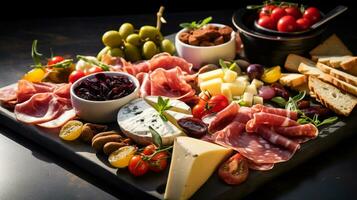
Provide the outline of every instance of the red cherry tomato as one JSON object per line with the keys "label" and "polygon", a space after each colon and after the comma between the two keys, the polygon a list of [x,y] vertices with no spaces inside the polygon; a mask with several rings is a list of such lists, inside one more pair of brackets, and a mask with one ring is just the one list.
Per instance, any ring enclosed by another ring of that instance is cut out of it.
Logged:
{"label": "red cherry tomato", "polygon": [[219,167],[218,174],[221,179],[228,184],[233,185],[237,185],[243,182],[247,179],[249,172],[248,166],[247,162],[244,157],[240,156],[242,155],[238,153],[231,157],[226,161]]}
{"label": "red cherry tomato", "polygon": [[296,31],[297,27],[296,21],[294,17],[288,15],[283,17],[278,21],[277,27],[278,31],[283,32],[292,32]]}
{"label": "red cherry tomato", "polygon": [[77,70],[75,71],[73,71],[69,76],[69,82],[72,83],[73,83],[79,79],[85,76],[85,73],[83,71]]}
{"label": "red cherry tomato", "polygon": [[208,114],[208,112],[205,107],[206,107],[205,104],[207,103],[200,103],[196,105],[195,105],[192,110],[192,113],[193,117],[200,119],[207,114]]}
{"label": "red cherry tomato", "polygon": [[301,18],[297,20],[296,19],[296,23],[299,30],[306,30],[310,27],[310,23],[309,19],[305,18]]}
{"label": "red cherry tomato", "polygon": [[143,156],[140,155],[136,155],[132,157],[129,162],[128,168],[131,174],[133,174],[135,176],[141,176],[147,173],[149,169],[149,165],[148,162],[143,160]]}
{"label": "red cherry tomato", "polygon": [[64,58],[60,56],[56,56],[52,57],[52,58],[48,60],[47,65],[53,65],[60,62],[64,60]]}
{"label": "red cherry tomato", "polygon": [[270,16],[270,15],[272,12],[276,7],[275,5],[267,5],[265,6],[261,9],[261,10],[259,14],[259,18],[263,16]]}
{"label": "red cherry tomato", "polygon": [[302,17],[302,13],[300,12],[299,8],[295,7],[286,7],[285,9],[286,15],[290,15],[294,17],[296,19],[298,19]]}
{"label": "red cherry tomato", "polygon": [[152,155],[156,150],[156,146],[153,144],[146,146],[143,151],[143,154],[146,155]]}
{"label": "red cherry tomato", "polygon": [[93,67],[92,67],[85,71],[85,75],[87,75],[95,73],[102,72],[103,70],[101,67],[95,66]]}
{"label": "red cherry tomato", "polygon": [[265,28],[272,29],[274,30],[275,28],[275,23],[273,19],[271,17],[267,16],[264,16],[260,17],[257,23],[261,26]]}
{"label": "red cherry tomato", "polygon": [[317,8],[313,7],[308,7],[305,11],[303,15],[303,17],[309,19],[311,23],[311,25],[314,24],[319,21],[321,17],[320,12]]}
{"label": "red cherry tomato", "polygon": [[272,18],[275,24],[277,23],[279,19],[286,15],[286,13],[284,9],[280,7],[276,7],[272,12],[271,14],[271,18]]}
{"label": "red cherry tomato", "polygon": [[163,151],[163,152],[156,153],[148,162],[149,164],[149,168],[151,171],[158,172],[162,171],[167,167],[168,161],[167,161],[169,156],[168,156],[167,152]]}
{"label": "red cherry tomato", "polygon": [[229,102],[227,98],[223,95],[216,95],[212,97],[208,102],[209,111],[212,113],[212,112],[216,112],[215,113],[220,111],[227,107],[229,104]]}

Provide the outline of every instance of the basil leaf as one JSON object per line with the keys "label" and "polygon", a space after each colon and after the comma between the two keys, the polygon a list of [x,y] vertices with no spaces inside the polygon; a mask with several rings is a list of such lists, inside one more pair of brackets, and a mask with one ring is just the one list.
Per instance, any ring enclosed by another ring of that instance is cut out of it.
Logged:
{"label": "basil leaf", "polygon": [[159,149],[162,147],[162,139],[159,133],[150,126],[149,125],[149,129],[152,136],[153,142]]}
{"label": "basil leaf", "polygon": [[39,41],[35,40],[34,40],[32,44],[31,56],[32,56],[35,66],[37,66],[37,67],[42,65],[41,62],[41,58],[43,55],[37,51],[37,42]]}
{"label": "basil leaf", "polygon": [[165,99],[163,99],[160,95],[158,98],[158,102],[152,106],[156,109],[155,110],[159,113],[159,115],[163,121],[168,121],[167,117],[164,115],[164,111],[169,109],[173,107],[171,106],[170,105],[170,100],[169,98]]}
{"label": "basil leaf", "polygon": [[337,121],[338,119],[338,117],[337,116],[333,116],[333,117],[328,118],[324,120],[320,123],[316,126],[318,127],[324,125],[331,124]]}
{"label": "basil leaf", "polygon": [[273,102],[277,104],[281,107],[285,107],[287,103],[287,101],[283,98],[279,96],[275,97],[274,97],[270,100]]}

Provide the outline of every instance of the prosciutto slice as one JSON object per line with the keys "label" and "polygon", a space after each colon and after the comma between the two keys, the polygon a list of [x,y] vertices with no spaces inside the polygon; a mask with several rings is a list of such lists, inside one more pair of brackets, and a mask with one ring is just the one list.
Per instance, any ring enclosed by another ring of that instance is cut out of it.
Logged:
{"label": "prosciutto slice", "polygon": [[290,118],[290,119],[297,120],[298,116],[298,113],[293,111],[288,110],[286,109],[276,108],[265,106],[261,104],[257,104],[252,107],[252,109],[256,112],[263,112],[278,115]]}
{"label": "prosciutto slice", "polygon": [[60,116],[54,119],[43,123],[37,124],[39,126],[45,128],[49,128],[49,129],[61,127],[62,126],[68,121],[75,118],[76,116],[75,110],[73,108],[68,110],[67,110],[63,112]]}
{"label": "prosciutto slice", "polygon": [[4,87],[0,89],[0,102],[9,102],[17,99],[17,86],[18,88],[17,84],[11,84],[13,85],[9,85]]}
{"label": "prosciutto slice", "polygon": [[140,89],[141,93],[140,95],[143,97],[147,95],[160,96],[164,96],[173,98],[181,100],[187,102],[191,100],[195,96],[195,92],[189,84],[182,78],[183,74],[181,68],[177,67],[169,70],[164,70],[166,69],[159,68],[147,75],[143,75],[141,87]]}
{"label": "prosciutto slice", "polygon": [[274,127],[274,129],[277,133],[290,137],[305,137],[314,138],[318,136],[318,129],[312,124],[305,124],[296,126],[288,127]]}
{"label": "prosciutto slice", "polygon": [[[39,93],[43,93],[52,92],[62,87],[67,85],[68,87],[68,84],[57,84],[44,82],[40,83],[33,83],[29,81],[25,80],[19,80],[18,82],[17,97],[17,101],[20,103],[25,101],[29,99],[35,94]],[[69,89],[68,91],[68,96],[69,94]]]}
{"label": "prosciutto slice", "polygon": [[25,123],[35,124],[49,121],[56,118],[63,113],[64,109],[63,110],[64,105],[59,101],[57,96],[51,93],[39,93],[34,95],[28,100],[22,103],[16,105],[15,110],[15,115],[18,120]]}
{"label": "prosciutto slice", "polygon": [[280,115],[273,114],[261,112],[257,113],[254,113],[253,115],[253,119],[249,120],[246,125],[246,131],[249,132],[256,132],[257,130],[258,125],[263,124],[274,126],[280,126],[284,127],[291,126],[295,126],[299,125],[297,122],[287,117],[284,117]]}

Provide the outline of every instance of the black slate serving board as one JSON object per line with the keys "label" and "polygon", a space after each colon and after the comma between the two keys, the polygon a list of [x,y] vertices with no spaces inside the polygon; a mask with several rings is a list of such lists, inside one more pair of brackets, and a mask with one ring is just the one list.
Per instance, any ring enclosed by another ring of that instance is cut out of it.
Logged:
{"label": "black slate serving board", "polygon": [[[48,130],[34,126],[18,122],[12,112],[4,108],[0,107],[0,118],[1,124],[46,148],[56,154],[74,163],[84,170],[106,181],[111,184],[113,188],[117,188],[131,196],[136,198],[155,199],[162,199],[168,173],[168,169],[164,172],[160,174],[150,173],[142,177],[136,178],[130,175],[126,169],[115,169],[110,166],[105,155],[98,154],[92,149],[90,145],[79,141],[69,142],[61,140],[58,136],[58,130]],[[357,128],[357,124],[353,122],[357,121],[357,115],[355,111],[350,117],[342,118],[335,124],[321,128],[318,138],[303,144],[300,150],[289,161],[275,165],[274,169],[267,171],[255,171],[251,170],[248,180],[243,184],[236,186],[228,186],[219,180],[217,173],[214,173],[209,179],[194,195],[191,199],[237,199],[242,198],[280,174],[284,173],[333,146],[342,139],[348,137],[354,133],[354,129]],[[108,125],[113,129],[120,128],[114,123]]]}

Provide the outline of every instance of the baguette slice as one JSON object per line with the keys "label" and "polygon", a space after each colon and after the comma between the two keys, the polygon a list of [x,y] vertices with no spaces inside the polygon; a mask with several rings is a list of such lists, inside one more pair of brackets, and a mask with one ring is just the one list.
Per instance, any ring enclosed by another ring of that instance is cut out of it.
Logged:
{"label": "baguette slice", "polygon": [[345,61],[347,61],[351,58],[353,57],[351,56],[316,56],[318,57],[318,61],[316,61],[332,67],[335,68],[339,68],[341,67],[341,63]]}
{"label": "baguette slice", "polygon": [[289,54],[285,62],[284,67],[289,71],[294,72],[298,72],[298,68],[300,64],[300,63],[304,63],[308,65],[315,65],[315,63],[309,59],[306,58],[295,54]]}
{"label": "baguette slice", "polygon": [[342,56],[351,55],[352,57],[352,53],[345,45],[341,40],[342,39],[338,38],[336,34],[334,34],[332,35],[322,43],[309,52],[311,56]]}
{"label": "baguette slice", "polygon": [[354,95],[357,95],[357,87],[354,86],[350,84],[340,80],[330,75],[326,74],[322,74],[317,77],[322,80],[330,83],[342,90],[344,90],[344,91]]}
{"label": "baguette slice", "polygon": [[344,81],[354,86],[357,86],[357,77],[349,74],[347,73],[333,68],[321,63],[317,63],[317,68],[318,68],[324,72],[333,76],[340,80]]}
{"label": "baguette slice", "polygon": [[355,76],[357,76],[357,57],[352,57],[340,63],[341,68],[342,68],[347,72]]}
{"label": "baguette slice", "polygon": [[336,113],[339,114],[346,116],[350,115],[350,114],[357,103],[357,99],[355,96],[345,93],[341,92],[338,88],[332,85],[320,80],[316,77],[312,76],[310,76],[308,82],[309,89],[316,95],[316,99],[322,103],[324,105]]}
{"label": "baguette slice", "polygon": [[320,69],[315,66],[305,65],[307,64],[301,63],[298,68],[298,71],[303,74],[305,75],[312,76],[318,76],[323,73]]}
{"label": "baguette slice", "polygon": [[282,73],[281,78],[280,76],[279,82],[283,85],[289,87],[296,87],[303,84],[307,82],[307,77],[305,75],[297,73]]}

